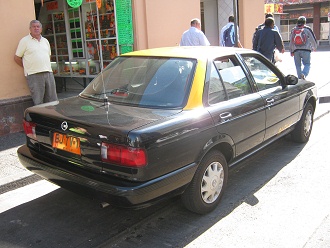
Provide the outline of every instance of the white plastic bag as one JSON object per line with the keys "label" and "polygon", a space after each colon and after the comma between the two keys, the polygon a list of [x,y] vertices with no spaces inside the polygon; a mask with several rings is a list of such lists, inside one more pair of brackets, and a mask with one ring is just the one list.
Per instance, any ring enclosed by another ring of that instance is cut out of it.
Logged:
{"label": "white plastic bag", "polygon": [[275,49],[274,54],[275,63],[276,62],[282,62],[282,55],[278,49]]}

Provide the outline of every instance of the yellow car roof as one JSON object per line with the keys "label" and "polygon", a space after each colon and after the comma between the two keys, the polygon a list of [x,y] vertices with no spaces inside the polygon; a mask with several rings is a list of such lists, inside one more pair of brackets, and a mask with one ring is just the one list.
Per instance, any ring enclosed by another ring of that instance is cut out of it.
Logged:
{"label": "yellow car roof", "polygon": [[234,53],[237,51],[243,52],[244,50],[248,51],[247,49],[235,48],[222,47],[214,46],[177,46],[175,47],[166,47],[149,49],[145,50],[135,51],[123,54],[122,56],[144,56],[167,57],[171,57],[192,58],[202,60],[208,58],[212,58],[216,56],[223,56]]}

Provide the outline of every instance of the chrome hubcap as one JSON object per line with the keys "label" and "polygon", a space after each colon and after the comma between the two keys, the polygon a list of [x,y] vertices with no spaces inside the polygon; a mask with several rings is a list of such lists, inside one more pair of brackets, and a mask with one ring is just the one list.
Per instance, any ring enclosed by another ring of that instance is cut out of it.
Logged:
{"label": "chrome hubcap", "polygon": [[312,111],[309,110],[306,114],[306,116],[304,124],[304,135],[307,137],[308,136],[312,126],[312,120],[313,116],[312,115]]}
{"label": "chrome hubcap", "polygon": [[205,203],[213,203],[219,196],[221,192],[223,186],[224,180],[224,173],[222,165],[218,162],[212,162],[207,168],[204,173],[201,184],[201,194],[202,198]]}

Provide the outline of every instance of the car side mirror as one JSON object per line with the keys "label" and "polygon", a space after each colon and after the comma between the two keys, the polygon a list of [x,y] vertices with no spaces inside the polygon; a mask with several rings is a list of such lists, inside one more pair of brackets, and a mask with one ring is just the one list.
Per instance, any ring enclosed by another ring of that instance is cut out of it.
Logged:
{"label": "car side mirror", "polygon": [[292,75],[287,75],[285,78],[285,84],[288,85],[296,85],[298,82],[298,78],[296,76]]}

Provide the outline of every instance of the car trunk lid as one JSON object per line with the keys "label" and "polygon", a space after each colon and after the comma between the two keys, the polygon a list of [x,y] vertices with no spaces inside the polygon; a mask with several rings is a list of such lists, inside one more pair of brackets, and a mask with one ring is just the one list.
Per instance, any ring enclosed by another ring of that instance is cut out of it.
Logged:
{"label": "car trunk lid", "polygon": [[[96,171],[102,171],[103,167],[101,159],[101,148],[102,142],[111,143],[121,145],[128,145],[127,135],[130,131],[180,112],[182,110],[167,110],[151,109],[105,103],[88,100],[80,97],[73,97],[56,102],[35,106],[28,109],[25,114],[25,119],[36,124],[36,139],[28,139],[28,145],[39,152],[52,157],[57,160],[73,161],[78,167]],[[129,177],[134,174],[132,168],[123,168],[117,165],[110,165],[112,173],[120,174],[125,177]],[[66,142],[65,146],[58,144]]]}

